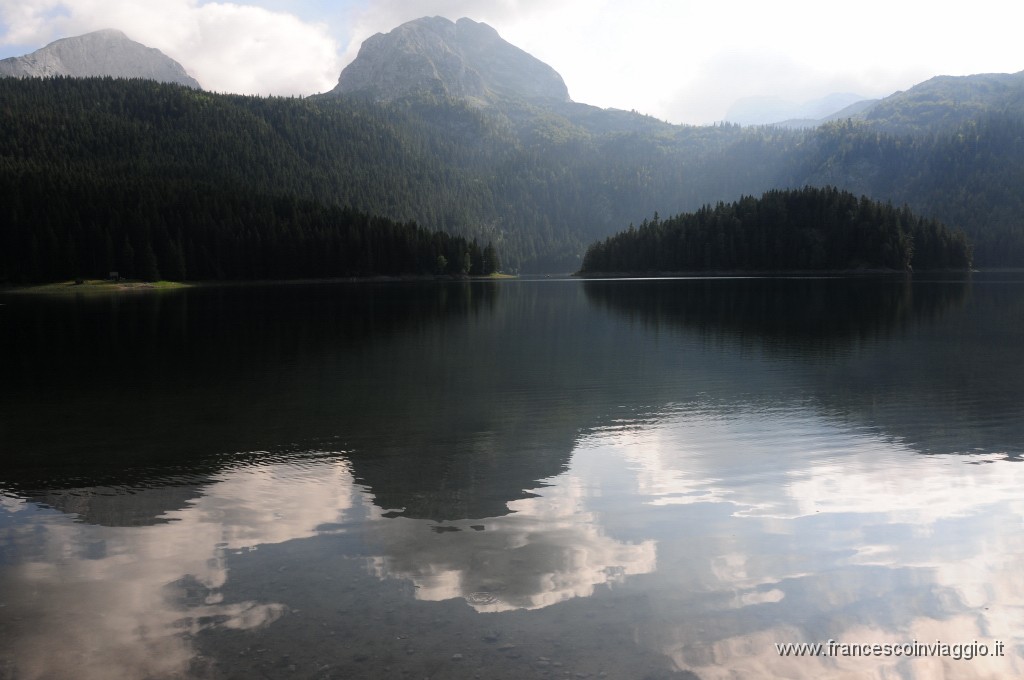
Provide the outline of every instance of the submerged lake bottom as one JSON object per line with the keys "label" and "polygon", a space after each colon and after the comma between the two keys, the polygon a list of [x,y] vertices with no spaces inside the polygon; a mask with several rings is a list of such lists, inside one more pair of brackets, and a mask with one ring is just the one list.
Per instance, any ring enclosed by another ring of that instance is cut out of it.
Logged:
{"label": "submerged lake bottom", "polygon": [[729,278],[346,283],[244,286],[59,298],[7,295],[0,300],[0,679],[345,678],[1004,678],[1024,675],[1024,497],[1024,275],[1005,273],[965,277]]}

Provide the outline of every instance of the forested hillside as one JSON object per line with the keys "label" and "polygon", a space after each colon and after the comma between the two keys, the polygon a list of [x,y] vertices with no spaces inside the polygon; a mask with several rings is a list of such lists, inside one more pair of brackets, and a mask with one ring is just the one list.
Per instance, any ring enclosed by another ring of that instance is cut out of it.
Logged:
{"label": "forested hillside", "polygon": [[1012,74],[1000,73],[978,74],[970,76],[937,76],[875,103],[863,113],[863,119],[877,129],[893,133],[946,131],[993,114],[1020,114],[1024,109],[1024,71]]}
{"label": "forested hillside", "polygon": [[[48,80],[0,80],[0,118],[5,134],[0,140],[0,281],[20,282],[103,275],[115,270],[129,276],[203,279],[224,278],[271,278],[428,273],[487,273],[483,253],[497,264],[495,248],[438,230],[461,219],[445,211],[460,204],[445,173],[431,173],[435,149],[420,148],[403,137],[375,106],[323,107],[299,100],[250,98],[218,95],[147,81],[60,78]],[[415,226],[410,204],[426,208],[418,217],[432,228]],[[401,170],[381,159],[395,159]]]}
{"label": "forested hillside", "polygon": [[[452,99],[413,97],[382,104],[346,96],[293,99],[221,95],[147,81],[59,78],[43,80],[0,79],[0,199],[8,212],[5,229],[34,234],[37,246],[48,238],[46,219],[57,236],[81,205],[108,208],[116,225],[131,215],[171,218],[170,200],[193,195],[212,212],[194,215],[193,231],[227,217],[213,207],[226,196],[247,207],[238,212],[267,214],[263,203],[276,201],[328,211],[344,209],[447,233],[495,246],[507,271],[552,272],[577,270],[586,245],[658,213],[676,214],[776,188],[831,185],[879,200],[908,205],[919,215],[963,228],[975,245],[977,266],[1024,266],[1024,117],[1010,110],[989,114],[956,127],[895,135],[866,123],[840,122],[809,132],[764,128],[674,126],[635,113],[602,110],[570,102],[545,107],[511,99],[483,109]],[[189,277],[216,273],[216,267],[203,265],[199,247]],[[8,241],[29,248],[30,240],[8,236]],[[27,251],[5,256],[23,262]],[[272,229],[287,229],[287,218]]]}
{"label": "forested hillside", "polygon": [[345,207],[493,242],[510,269],[566,271],[576,268],[585,243],[594,234],[610,233],[632,219],[638,219],[662,202],[698,201],[709,193],[720,199],[762,186],[766,168],[748,167],[738,174],[718,166],[731,161],[727,150],[747,137],[762,138],[735,128],[665,128],[669,133],[656,137],[640,132],[593,133],[555,112],[533,109],[506,115],[450,100],[410,100],[382,106],[354,98],[284,99],[220,95],[146,81],[59,78],[44,80],[0,80],[0,120],[6,133],[0,141],[0,174],[42,172],[58,184],[73,177],[81,188],[90,181],[161,183],[174,180],[226,190],[289,196]]}
{"label": "forested hillside", "polygon": [[[0,138],[0,282],[22,283],[107,275],[111,271],[139,279],[235,279],[416,274],[486,274],[498,268],[498,254],[492,245],[417,226],[413,221],[371,216],[348,205],[375,202],[359,195],[359,190],[376,191],[377,205],[389,196],[393,214],[408,191],[402,175],[376,159],[394,157],[401,144],[375,116],[372,108],[324,111],[298,100],[229,97],[148,81],[61,78],[49,80],[0,80],[0,119],[6,134]],[[353,201],[335,201],[330,187],[349,186]],[[328,159],[344,136],[346,156]],[[444,184],[434,181],[437,194]]]}
{"label": "forested hillside", "polygon": [[971,266],[971,249],[963,233],[951,231],[934,221],[917,217],[907,208],[899,209],[829,187],[807,189],[768,192],[758,199],[750,197],[663,220],[655,219],[591,245],[583,259],[582,273],[644,273],[702,271],[731,271],[966,270]]}
{"label": "forested hillside", "polygon": [[880,132],[870,124],[845,121],[822,127],[809,136],[791,174],[794,184],[799,180],[818,186],[831,184],[879,200],[908,205],[921,215],[937,218],[951,227],[962,228],[974,244],[975,264],[981,267],[1024,267],[1024,116],[1003,113],[986,115],[953,128],[930,133],[892,135]]}

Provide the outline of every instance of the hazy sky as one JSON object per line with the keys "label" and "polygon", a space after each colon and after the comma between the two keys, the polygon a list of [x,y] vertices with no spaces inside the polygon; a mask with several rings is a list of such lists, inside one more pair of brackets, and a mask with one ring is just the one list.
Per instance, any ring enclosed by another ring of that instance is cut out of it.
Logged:
{"label": "hazy sky", "polygon": [[722,119],[732,103],[742,98],[773,95],[798,102],[836,92],[852,92],[871,97],[884,96],[933,76],[1024,71],[1024,51],[1020,47],[1020,26],[1024,25],[1024,4],[1002,0],[976,0],[972,2],[869,0],[843,4],[808,0],[634,0],[630,2],[598,0],[242,0],[227,2],[194,0],[0,0],[0,58],[28,53],[53,40],[102,28],[115,28],[179,61],[207,90],[269,94],[310,94],[331,89],[366,37],[422,16],[467,17],[490,24],[506,39],[554,67],[564,78],[573,100],[606,107],[633,109],[676,123],[707,123]]}

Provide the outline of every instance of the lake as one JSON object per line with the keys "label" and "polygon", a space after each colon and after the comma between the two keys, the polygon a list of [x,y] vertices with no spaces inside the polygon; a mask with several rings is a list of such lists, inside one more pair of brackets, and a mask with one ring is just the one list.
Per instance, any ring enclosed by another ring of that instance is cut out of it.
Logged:
{"label": "lake", "polygon": [[956,278],[741,278],[591,281],[539,280],[249,285],[83,297],[0,295],[0,679],[225,678],[701,678],[997,678],[1024,677],[1024,273]]}

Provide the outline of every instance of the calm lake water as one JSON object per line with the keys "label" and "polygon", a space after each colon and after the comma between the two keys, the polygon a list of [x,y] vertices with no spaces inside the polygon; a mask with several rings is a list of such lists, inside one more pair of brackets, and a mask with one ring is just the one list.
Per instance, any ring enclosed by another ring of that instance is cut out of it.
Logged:
{"label": "calm lake water", "polygon": [[[975,275],[973,279],[760,279],[381,283],[228,287],[73,299],[0,295],[0,679],[329,678],[1010,678],[1024,675],[1024,275]],[[900,645],[897,655],[784,656],[777,644]],[[945,657],[922,647],[949,644]]]}

